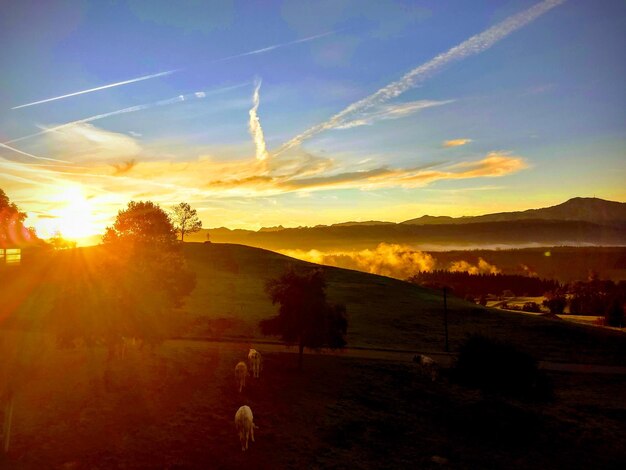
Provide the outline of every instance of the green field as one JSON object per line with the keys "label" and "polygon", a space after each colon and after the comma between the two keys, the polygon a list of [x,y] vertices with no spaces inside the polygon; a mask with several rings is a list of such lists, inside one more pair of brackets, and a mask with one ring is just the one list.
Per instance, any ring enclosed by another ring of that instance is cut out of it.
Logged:
{"label": "green field", "polygon": [[[289,263],[302,268],[313,265],[269,251],[240,245],[220,244],[184,243],[183,253],[197,277],[197,285],[179,316],[186,327],[171,335],[233,339],[260,339],[258,320],[277,313],[264,291],[266,279],[279,275]],[[328,301],[346,304],[349,318],[348,346],[387,348],[426,351],[442,351],[444,346],[443,300],[441,292],[430,290],[391,278],[332,267],[323,267],[328,281]],[[539,359],[582,363],[621,364],[626,356],[626,336],[617,332],[571,324],[560,321],[485,308],[456,298],[448,298],[449,341],[452,352],[470,333],[482,333],[511,341],[535,355]],[[0,287],[8,300],[0,308],[3,325],[24,328],[38,328],[49,310],[55,295],[65,282],[71,282],[68,265],[77,262],[89,270],[89,258],[98,254],[98,246],[66,252],[55,253],[39,258],[26,258],[21,275],[6,276]]]}
{"label": "green field", "polygon": [[[348,345],[429,351],[443,351],[444,341],[443,301],[441,292],[433,291],[391,278],[331,267],[324,267],[328,283],[328,297],[331,302],[346,304],[349,316]],[[259,337],[258,320],[274,314],[277,308],[271,305],[264,292],[265,279],[278,275],[289,264],[305,266],[310,264],[268,251],[239,245],[189,243],[184,246],[185,254],[198,277],[198,284],[188,303],[189,314],[195,317],[205,317],[226,327],[204,330],[198,329],[195,334],[219,334],[232,337]],[[483,308],[456,298],[448,298],[448,315],[450,346],[454,351],[469,333],[483,333],[512,341],[542,359],[592,363],[621,364],[626,356],[626,337],[619,333],[569,324],[564,322]]]}

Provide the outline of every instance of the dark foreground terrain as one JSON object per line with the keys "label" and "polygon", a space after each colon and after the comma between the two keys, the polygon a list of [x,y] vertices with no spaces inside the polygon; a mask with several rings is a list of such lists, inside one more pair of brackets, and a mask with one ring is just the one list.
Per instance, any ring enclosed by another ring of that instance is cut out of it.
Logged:
{"label": "dark foreground terrain", "polygon": [[[434,383],[408,358],[384,361],[375,354],[360,358],[325,355],[306,355],[303,373],[295,370],[296,356],[262,344],[257,322],[277,312],[264,293],[265,280],[281,273],[289,263],[304,267],[308,264],[271,252],[238,245],[186,244],[183,251],[198,282],[181,315],[186,326],[177,335],[227,340],[223,343],[169,339],[156,349],[131,347],[108,364],[104,347],[60,349],[44,325],[52,304],[74,262],[89,267],[90,256],[98,256],[97,248],[36,258],[4,277],[0,290],[7,301],[1,304],[0,376],[9,381],[0,390],[15,389],[11,452],[0,460],[1,469],[81,469],[362,468],[591,468],[620,468],[626,459],[626,375],[550,373],[556,399],[546,403],[527,403],[485,394],[456,384],[445,374]],[[442,351],[444,336],[441,293],[394,279],[325,266],[330,301],[346,303],[349,317],[349,347]],[[456,352],[469,333],[479,333],[511,342],[543,361],[624,366],[626,339],[623,333],[484,308],[450,297],[448,316],[451,351]],[[264,354],[264,369],[259,380],[250,379],[249,387],[239,394],[234,381],[234,367],[252,344]],[[233,424],[235,411],[247,403],[255,415],[257,442],[242,454]]]}
{"label": "dark foreground terrain", "polygon": [[[59,350],[51,345],[37,367],[17,392],[11,454],[0,463],[1,468],[23,469],[256,468],[364,468],[620,468],[626,458],[624,435],[626,428],[626,381],[623,376],[551,373],[556,393],[555,401],[547,404],[526,403],[488,396],[452,383],[445,375],[434,383],[414,363],[313,355],[306,355],[303,372],[296,372],[294,353],[266,353],[260,380],[249,379],[249,386],[239,395],[233,377],[233,365],[246,354],[249,344],[216,344],[197,342],[169,341],[154,351],[129,349],[124,358],[115,359],[108,374],[103,374],[105,353],[101,350]],[[245,403],[252,408],[258,429],[248,452],[241,452],[233,421],[236,410]]]}

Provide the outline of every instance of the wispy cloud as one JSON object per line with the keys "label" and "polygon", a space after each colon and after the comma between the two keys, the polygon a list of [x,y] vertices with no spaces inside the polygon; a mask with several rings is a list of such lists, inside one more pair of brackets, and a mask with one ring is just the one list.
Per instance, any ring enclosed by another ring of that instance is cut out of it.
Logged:
{"label": "wispy cloud", "polygon": [[85,94],[103,90],[129,84],[160,77],[169,75],[178,71],[179,70],[171,70],[130,79],[101,86],[67,94],[19,105],[11,108],[13,110],[32,106],[54,101]]}
{"label": "wispy cloud", "polygon": [[277,49],[312,41],[336,34],[338,32],[342,30],[334,30],[331,31],[315,35],[284,43],[272,45],[270,46],[254,50],[217,59],[211,61],[208,63],[217,63],[231,60],[243,57],[265,53],[273,51]]}
{"label": "wispy cloud", "polygon": [[3,148],[22,155],[27,156],[34,159],[40,160],[57,162],[64,163],[70,163],[66,160],[63,160],[52,158],[36,156],[36,155],[23,151],[11,146],[7,145],[4,143],[0,143],[0,148]]}
{"label": "wispy cloud", "polygon": [[[185,70],[181,68],[143,76],[100,86],[45,99],[27,103],[10,108],[14,110],[37,105],[68,98],[76,96],[99,91],[147,80],[165,76]],[[277,44],[262,48],[208,61],[210,64],[232,60],[238,58],[270,52],[281,48],[312,41],[336,34],[339,30],[335,30],[311,36],[288,42]]]}
{"label": "wispy cloud", "polygon": [[322,175],[309,178],[293,178],[279,183],[282,188],[295,190],[304,189],[309,191],[327,189],[348,189],[352,188],[369,189],[396,187],[412,188],[425,186],[438,180],[453,180],[483,177],[498,177],[514,173],[524,169],[528,166],[522,158],[496,152],[492,152],[481,160],[457,163],[450,165],[441,169],[434,169],[435,164],[411,169],[381,167],[369,170],[350,172],[345,172],[329,175]]}
{"label": "wispy cloud", "polygon": [[137,161],[135,159],[120,163],[113,163],[112,165],[115,170],[113,175],[119,175],[124,174],[128,172],[137,165]]}
{"label": "wispy cloud", "polygon": [[259,161],[266,161],[268,157],[264,136],[257,111],[260,103],[260,97],[259,93],[262,81],[258,80],[255,87],[253,95],[253,105],[249,112],[249,130],[254,141],[256,152],[256,159]]}
{"label": "wispy cloud", "polygon": [[355,115],[353,119],[338,125],[335,129],[346,129],[366,125],[371,125],[380,120],[390,120],[402,118],[428,108],[452,103],[454,100],[437,101],[431,100],[420,100],[397,104],[387,104],[378,106],[372,110],[359,114]]}
{"label": "wispy cloud", "polygon": [[141,111],[157,107],[175,104],[181,102],[206,98],[208,96],[237,89],[246,86],[250,82],[246,82],[230,86],[222,87],[206,91],[200,91],[183,95],[178,95],[174,97],[149,103],[128,107],[113,111],[99,114],[51,127],[44,127],[41,131],[3,142],[9,144],[21,141],[52,132],[54,132],[80,124],[83,124],[115,116],[125,114]]}
{"label": "wispy cloud", "polygon": [[303,142],[324,131],[336,128],[353,119],[355,114],[364,112],[397,97],[406,91],[413,88],[440,71],[449,64],[480,53],[488,49],[512,33],[530,23],[553,8],[563,3],[566,0],[545,0],[520,13],[511,16],[492,27],[476,35],[410,71],[397,81],[393,82],[374,93],[350,105],[326,121],[312,127],[283,144],[275,153],[281,153],[288,149],[299,145]]}
{"label": "wispy cloud", "polygon": [[468,144],[472,142],[472,139],[464,138],[460,138],[462,139],[456,139],[444,141],[442,144],[443,147],[448,148],[462,146]]}
{"label": "wispy cloud", "polygon": [[122,160],[126,161],[134,159],[142,153],[142,148],[136,139],[123,133],[111,132],[88,123],[82,122],[56,129],[55,132],[50,133],[46,143],[47,150],[56,155],[62,155],[71,162],[91,163],[118,161]]}

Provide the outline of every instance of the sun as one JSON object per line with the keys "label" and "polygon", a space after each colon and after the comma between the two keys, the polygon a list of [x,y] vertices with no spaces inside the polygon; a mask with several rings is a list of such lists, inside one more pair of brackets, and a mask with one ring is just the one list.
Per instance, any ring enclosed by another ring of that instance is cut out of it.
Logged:
{"label": "sun", "polygon": [[45,217],[40,216],[36,224],[37,233],[43,238],[47,238],[59,233],[65,238],[74,240],[94,235],[99,231],[96,223],[95,210],[93,203],[86,197],[80,185],[65,188],[49,199],[56,205]]}

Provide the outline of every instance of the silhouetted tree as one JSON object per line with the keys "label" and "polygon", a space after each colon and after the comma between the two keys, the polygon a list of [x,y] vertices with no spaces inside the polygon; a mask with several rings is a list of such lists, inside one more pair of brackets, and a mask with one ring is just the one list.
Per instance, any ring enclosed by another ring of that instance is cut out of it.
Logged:
{"label": "silhouetted tree", "polygon": [[522,311],[529,312],[533,312],[537,313],[542,311],[541,310],[540,305],[535,302],[525,302],[522,307]]}
{"label": "silhouetted tree", "polygon": [[436,270],[432,271],[421,271],[408,279],[408,281],[430,288],[446,286],[454,295],[472,301],[483,296],[501,294],[506,297],[516,296],[512,289],[519,293],[523,292],[531,296],[539,296],[548,291],[556,289],[560,286],[557,281],[528,276],[494,273],[471,274],[467,272],[456,272],[444,270]]}
{"label": "silhouetted tree", "polygon": [[156,204],[150,201],[131,201],[125,210],[120,210],[113,225],[107,228],[103,238],[104,244],[118,241],[127,242],[134,244],[157,244],[161,246],[170,244],[176,241],[176,230],[171,221],[167,213]]}
{"label": "silhouetted tree", "polygon": [[124,336],[142,338],[147,344],[155,344],[170,333],[179,322],[178,310],[195,286],[195,274],[188,269],[180,247],[177,243],[173,226],[166,213],[159,206],[149,202],[129,203],[128,208],[119,212],[114,224],[107,229],[103,244],[89,258],[79,250],[65,258],[67,265],[63,272],[68,278],[60,284],[65,287],[55,300],[52,310],[51,324],[56,328],[58,341],[61,346],[72,346],[79,340],[88,345],[103,341],[109,348],[109,357],[113,357],[113,352]]}
{"label": "silhouetted tree", "polygon": [[544,294],[546,298],[542,303],[542,305],[548,308],[551,314],[562,314],[564,310],[567,305],[567,299],[565,294],[562,289],[558,289],[551,291],[547,292]]}
{"label": "silhouetted tree", "polygon": [[605,318],[606,324],[610,326],[620,327],[624,327],[624,300],[617,296],[614,296],[610,301],[606,311]]}
{"label": "silhouetted tree", "polygon": [[266,290],[273,304],[280,304],[278,315],[260,322],[260,327],[263,334],[280,336],[288,344],[297,344],[299,348],[298,368],[302,369],[302,359],[304,347],[316,349],[327,347],[332,349],[343,348],[346,344],[345,337],[348,325],[345,305],[328,304],[326,297],[326,284],[323,271],[319,269],[313,269],[299,274],[293,267],[289,267],[280,277],[266,281]]}
{"label": "silhouetted tree", "polygon": [[607,305],[616,287],[612,281],[600,280],[596,277],[586,281],[580,281],[573,284],[569,287],[570,299],[570,313],[574,315],[593,315],[604,316]]}
{"label": "silhouetted tree", "polygon": [[38,240],[34,229],[25,227],[23,223],[26,218],[27,214],[21,211],[16,204],[11,202],[9,198],[4,191],[0,188],[0,248],[9,245],[15,245],[22,246]]}
{"label": "silhouetted tree", "polygon": [[76,241],[68,240],[63,237],[59,231],[56,231],[50,239],[48,239],[48,243],[52,246],[53,249],[58,250],[71,249],[76,247]]}
{"label": "silhouetted tree", "polygon": [[198,217],[196,209],[192,209],[188,203],[183,202],[173,207],[173,213],[172,218],[176,230],[181,236],[181,241],[184,241],[185,234],[197,232],[201,229],[202,223]]}

